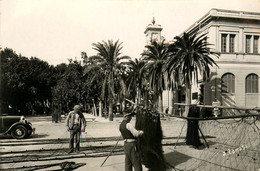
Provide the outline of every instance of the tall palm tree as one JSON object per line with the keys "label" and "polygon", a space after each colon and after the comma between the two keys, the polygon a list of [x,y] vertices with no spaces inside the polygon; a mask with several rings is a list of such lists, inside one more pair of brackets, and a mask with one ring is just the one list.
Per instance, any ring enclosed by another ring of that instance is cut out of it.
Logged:
{"label": "tall palm tree", "polygon": [[143,60],[147,61],[147,62],[144,67],[148,75],[149,83],[152,89],[155,93],[155,97],[157,97],[158,110],[161,114],[163,111],[162,91],[166,89],[166,74],[164,65],[169,57],[169,52],[167,46],[167,44],[163,42],[165,41],[159,42],[153,41],[152,44],[146,45],[147,50],[142,53]]}
{"label": "tall palm tree", "polygon": [[173,55],[173,57],[168,60],[167,64],[167,68],[170,73],[174,74],[180,78],[182,83],[186,86],[186,101],[185,112],[187,116],[189,107],[191,103],[191,86],[193,81],[198,82],[198,77],[200,74],[205,81],[210,75],[210,66],[217,65],[215,61],[209,56],[213,55],[218,57],[218,53],[214,52],[209,46],[210,44],[204,39],[206,35],[204,34],[196,38],[196,34],[192,35],[184,33],[182,37],[178,36],[174,37],[175,41],[169,48]]}
{"label": "tall palm tree", "polygon": [[132,96],[132,98],[136,98],[137,96],[137,103],[139,104],[142,97],[143,89],[143,84],[142,84],[144,77],[142,72],[141,71],[145,64],[145,62],[144,60],[140,60],[136,59],[134,60],[130,60],[128,65],[129,69],[127,82],[128,84],[128,91]]}
{"label": "tall palm tree", "polygon": [[115,90],[115,81],[118,81],[118,85],[119,83],[124,90],[124,86],[125,87],[124,83],[121,78],[124,67],[127,64],[125,60],[127,60],[131,58],[127,56],[121,56],[122,44],[117,41],[114,43],[112,40],[108,40],[108,42],[102,41],[102,43],[98,42],[93,44],[93,49],[97,51],[97,55],[95,55],[89,58],[89,64],[86,69],[84,73],[91,73],[91,82],[97,79],[102,82],[101,99],[105,99],[105,95],[107,98],[109,109],[109,113],[108,113],[110,122],[111,121],[113,121],[113,107],[114,101],[116,97]]}

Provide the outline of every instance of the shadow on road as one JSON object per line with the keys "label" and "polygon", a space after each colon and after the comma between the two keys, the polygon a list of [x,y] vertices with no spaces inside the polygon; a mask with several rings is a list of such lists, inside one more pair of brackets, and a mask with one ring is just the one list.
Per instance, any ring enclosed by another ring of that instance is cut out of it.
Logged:
{"label": "shadow on road", "polygon": [[191,159],[191,157],[182,153],[175,151],[173,152],[171,152],[164,155],[166,160],[170,165],[175,166],[179,164],[183,163],[190,159]]}
{"label": "shadow on road", "polygon": [[47,134],[34,134],[28,137],[29,138],[21,139],[16,139],[14,138],[10,135],[2,135],[1,134],[0,139],[5,140],[3,139],[17,140],[28,140],[38,138],[44,138],[50,136]]}
{"label": "shadow on road", "polygon": [[44,138],[50,135],[48,134],[35,134],[31,135],[28,139],[37,138]]}

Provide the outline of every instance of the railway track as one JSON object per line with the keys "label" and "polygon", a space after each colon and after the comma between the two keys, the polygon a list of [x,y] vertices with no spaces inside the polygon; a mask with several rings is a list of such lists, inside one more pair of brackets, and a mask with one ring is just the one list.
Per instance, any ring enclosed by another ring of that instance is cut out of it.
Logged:
{"label": "railway track", "polygon": [[[68,138],[48,139],[33,139],[19,140],[1,141],[0,144],[1,148],[6,149],[13,149],[11,150],[1,150],[0,153],[1,158],[0,163],[0,170],[18,170],[25,171],[34,170],[38,170],[43,168],[56,167],[60,168],[60,164],[61,165],[68,161],[72,159],[106,157],[111,151],[114,147],[116,141],[119,137],[89,138],[83,138],[81,142],[81,146],[80,153],[76,153],[68,154],[68,144],[69,140]],[[124,153],[122,142],[116,146],[111,156],[121,155],[125,154]],[[165,137],[165,141],[163,145],[175,145],[172,143],[167,143],[168,140],[176,139],[176,137]],[[75,163],[76,166],[82,165],[82,163]]]}
{"label": "railway track", "polygon": [[[24,171],[42,169],[40,168],[56,167],[61,165],[65,162],[71,159],[84,158],[89,158],[104,157],[114,148],[114,144],[116,137],[110,137],[106,138],[93,138],[83,139],[81,143],[84,143],[80,150],[80,153],[76,153],[68,154],[68,150],[67,146],[69,141],[68,138],[60,139],[31,140],[12,140],[9,142],[1,142],[0,144],[1,148],[6,149],[11,148],[15,150],[11,151],[3,151],[1,150],[0,154],[1,158],[0,163],[0,170],[20,170]],[[122,145],[118,145],[114,150],[112,155],[123,155],[123,150]],[[103,144],[102,142],[106,142],[108,145]],[[27,150],[21,150],[27,147]],[[78,164],[74,164],[75,166],[80,165]],[[92,142],[91,144],[88,142]]]}

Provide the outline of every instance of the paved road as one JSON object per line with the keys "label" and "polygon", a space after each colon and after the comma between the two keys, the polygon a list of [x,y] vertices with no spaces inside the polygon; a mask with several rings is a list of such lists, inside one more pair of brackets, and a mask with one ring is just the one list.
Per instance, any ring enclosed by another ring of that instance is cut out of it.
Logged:
{"label": "paved road", "polygon": [[[92,118],[87,116],[87,124],[86,133],[82,133],[81,154],[67,154],[68,148],[69,134],[66,130],[64,119],[58,123],[53,123],[50,116],[45,116],[43,117],[27,117],[26,119],[32,122],[33,126],[36,130],[35,134],[27,139],[19,140],[13,139],[9,136],[0,137],[0,144],[1,146],[0,151],[2,160],[0,162],[0,168],[8,170],[59,170],[61,163],[68,162],[75,162],[76,166],[80,166],[75,170],[92,170],[119,171],[124,170],[124,162],[123,141],[120,139],[119,143],[110,157],[109,157],[101,168],[100,166],[114,147],[120,135],[118,128],[122,118],[115,118],[113,122],[110,122],[105,119],[99,118],[95,119],[93,123]],[[132,123],[136,122],[133,118]]]}
{"label": "paved road", "polygon": [[[7,136],[0,137],[0,170],[54,170],[61,170],[61,166],[68,165],[79,167],[74,170],[91,171],[120,171],[124,170],[124,163],[123,142],[121,139],[114,151],[102,167],[100,166],[114,147],[120,135],[118,128],[122,118],[116,118],[111,122],[101,118],[97,118],[93,123],[92,118],[88,118],[86,133],[82,133],[81,152],[82,153],[67,155],[68,148],[69,134],[66,130],[64,119],[58,123],[52,123],[50,116],[44,117],[29,117],[28,119],[36,129],[36,134],[27,139],[21,140],[17,140]],[[259,134],[255,134],[255,131],[252,126],[241,122],[233,121],[228,123],[212,121],[207,122],[202,129],[212,133],[205,135],[210,148],[206,148],[198,150],[185,145],[184,140],[186,129],[186,124],[183,120],[174,118],[166,118],[161,120],[161,124],[164,136],[163,143],[164,156],[167,162],[178,169],[187,170],[204,170],[209,171],[228,170],[257,170],[260,166],[259,154],[256,150],[259,146]],[[231,146],[237,144],[247,144],[247,149],[231,155],[223,156],[223,152],[228,149],[239,148]],[[148,170],[144,166],[144,171]],[[183,124],[185,129],[182,130]],[[243,136],[239,135],[244,132]],[[131,121],[134,123],[135,119]],[[74,164],[69,162],[75,162]]]}

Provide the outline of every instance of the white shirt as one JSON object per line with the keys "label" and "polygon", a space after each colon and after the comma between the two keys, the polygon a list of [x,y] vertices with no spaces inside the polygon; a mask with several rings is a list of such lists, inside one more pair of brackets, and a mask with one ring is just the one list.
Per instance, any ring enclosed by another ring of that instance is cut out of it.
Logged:
{"label": "white shirt", "polygon": [[126,129],[127,129],[132,133],[134,137],[138,137],[141,133],[140,131],[136,130],[132,124],[128,123],[126,125]]}
{"label": "white shirt", "polygon": [[80,120],[79,115],[78,113],[75,113],[74,124],[79,124]]}

